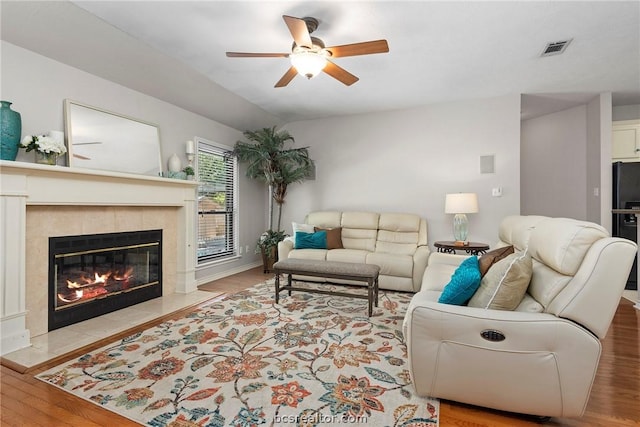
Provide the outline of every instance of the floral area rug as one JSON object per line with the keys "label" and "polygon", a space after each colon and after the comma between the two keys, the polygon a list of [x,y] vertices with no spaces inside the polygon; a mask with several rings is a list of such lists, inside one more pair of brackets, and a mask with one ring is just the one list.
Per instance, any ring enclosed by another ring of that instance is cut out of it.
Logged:
{"label": "floral area rug", "polygon": [[199,308],[176,320],[168,321],[39,374],[37,378],[142,424],[153,426],[332,426],[351,424],[368,424],[372,426],[438,426],[439,402],[435,399],[418,397],[414,393],[407,368],[406,346],[401,330],[402,320],[411,295],[389,291],[380,293],[380,304],[369,319],[366,315],[366,300],[299,292],[289,296],[283,291],[279,304],[275,304],[273,283],[267,282]]}

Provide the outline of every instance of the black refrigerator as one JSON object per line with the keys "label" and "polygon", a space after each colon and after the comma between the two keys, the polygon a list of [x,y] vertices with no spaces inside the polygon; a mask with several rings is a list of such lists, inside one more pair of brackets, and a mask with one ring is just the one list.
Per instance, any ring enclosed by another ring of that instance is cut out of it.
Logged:
{"label": "black refrigerator", "polygon": [[[614,209],[636,209],[640,210],[640,162],[615,162],[613,165],[613,193],[612,197]],[[622,237],[633,241],[637,243],[637,220],[635,215],[629,214],[614,214],[612,224],[612,235],[616,237]],[[637,289],[637,258],[636,257],[625,289]]]}

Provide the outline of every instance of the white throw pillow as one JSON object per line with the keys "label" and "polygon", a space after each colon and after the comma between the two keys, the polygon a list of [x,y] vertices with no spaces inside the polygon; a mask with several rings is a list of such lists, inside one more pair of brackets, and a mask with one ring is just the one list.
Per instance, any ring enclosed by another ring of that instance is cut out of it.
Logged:
{"label": "white throw pillow", "polygon": [[315,232],[314,227],[314,226],[309,224],[292,222],[292,235],[294,243],[294,249],[295,247],[295,236],[296,232],[311,233]]}
{"label": "white throw pillow", "polygon": [[313,233],[314,231],[314,226],[309,224],[292,222],[292,228],[294,236],[297,231],[308,233]]}

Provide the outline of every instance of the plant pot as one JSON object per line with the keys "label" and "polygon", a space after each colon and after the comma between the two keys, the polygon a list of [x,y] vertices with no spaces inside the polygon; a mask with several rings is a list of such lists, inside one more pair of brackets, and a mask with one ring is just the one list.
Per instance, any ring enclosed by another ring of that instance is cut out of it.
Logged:
{"label": "plant pot", "polygon": [[261,248],[261,252],[263,263],[263,272],[266,273],[273,271],[273,265],[277,260],[277,247],[271,247],[268,254],[265,249],[266,248]]}

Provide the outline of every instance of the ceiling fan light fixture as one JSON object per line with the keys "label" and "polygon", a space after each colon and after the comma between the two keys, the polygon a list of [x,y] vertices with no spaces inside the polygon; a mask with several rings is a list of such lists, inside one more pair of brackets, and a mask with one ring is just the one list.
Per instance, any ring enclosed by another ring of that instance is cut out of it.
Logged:
{"label": "ceiling fan light fixture", "polygon": [[321,72],[325,67],[327,63],[327,58],[320,53],[309,51],[303,51],[301,52],[295,52],[290,55],[291,64],[297,71],[301,75],[311,79]]}

